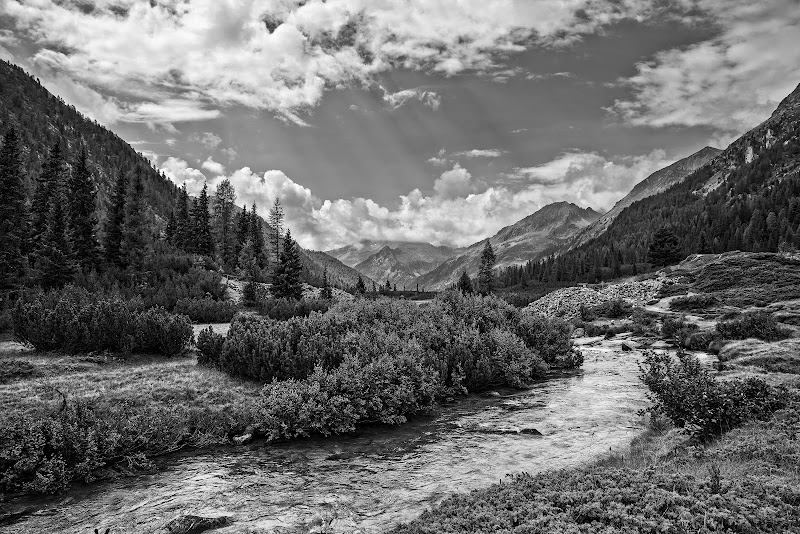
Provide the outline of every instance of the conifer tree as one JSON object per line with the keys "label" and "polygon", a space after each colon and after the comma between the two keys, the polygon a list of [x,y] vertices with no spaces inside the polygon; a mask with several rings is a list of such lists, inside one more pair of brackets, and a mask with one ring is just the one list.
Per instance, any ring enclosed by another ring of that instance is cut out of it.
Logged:
{"label": "conifer tree", "polygon": [[129,189],[128,197],[125,203],[125,218],[121,248],[121,258],[124,266],[138,270],[142,266],[147,243],[146,237],[147,227],[145,216],[144,191],[141,175],[137,172]]}
{"label": "conifer tree", "polygon": [[209,207],[209,201],[206,182],[203,187],[200,194],[193,207],[192,219],[194,230],[194,252],[204,255],[214,256],[214,246],[211,229]]}
{"label": "conifer tree", "polygon": [[482,252],[480,260],[480,264],[478,276],[479,291],[484,294],[491,293],[494,282],[494,267],[496,262],[496,258],[493,249],[488,238]]}
{"label": "conifer tree", "polygon": [[225,179],[217,185],[215,192],[214,205],[214,230],[220,262],[227,268],[235,267],[237,258],[236,254],[237,236],[235,225],[234,214],[236,195],[235,189],[229,180]]}
{"label": "conifer tree", "polygon": [[320,298],[327,300],[331,300],[333,295],[332,294],[332,290],[329,284],[328,276],[327,271],[327,267],[325,267],[323,271],[322,282],[322,287],[320,293]]}
{"label": "conifer tree", "polygon": [[[362,294],[366,293],[366,287],[364,283],[363,278],[359,274],[356,284],[355,288],[355,292],[358,294]],[[373,283],[373,292],[374,290],[374,281]]]}
{"label": "conifer tree", "polygon": [[262,224],[259,216],[257,215],[256,204],[253,203],[250,221],[250,234],[249,238],[253,248],[253,252],[257,261],[259,268],[263,269],[267,267],[268,263],[267,255],[264,252],[264,240]]}
{"label": "conifer tree", "polygon": [[66,188],[63,179],[51,183],[51,192],[50,199],[51,207],[48,217],[48,227],[41,241],[41,248],[37,258],[37,266],[39,273],[39,283],[44,289],[59,288],[72,281],[77,269],[68,235],[68,222],[65,193]]}
{"label": "conifer tree", "polygon": [[0,289],[12,289],[23,284],[27,274],[27,254],[28,222],[26,196],[24,188],[24,174],[20,158],[21,154],[20,139],[13,125],[5,135],[0,150]]}
{"label": "conifer tree", "polygon": [[121,170],[118,170],[105,223],[104,253],[105,261],[110,264],[119,266],[122,264],[121,251],[125,221],[125,214],[126,200],[128,193],[128,181],[126,173]]}
{"label": "conifer tree", "polygon": [[463,270],[461,275],[457,284],[457,289],[462,292],[466,294],[471,294],[473,291],[472,283],[470,278],[465,270]]}
{"label": "conifer tree", "polygon": [[291,237],[291,232],[287,230],[283,242],[282,249],[278,263],[273,274],[272,287],[272,293],[275,298],[289,298],[298,300],[302,298],[302,284],[300,278],[303,268],[297,244],[294,241]]}
{"label": "conifer tree", "polygon": [[283,226],[284,214],[280,199],[276,197],[268,215],[268,223],[270,227],[270,235],[269,239],[273,254],[276,264],[279,260],[281,244],[281,240],[283,233]]}
{"label": "conifer tree", "polygon": [[40,250],[43,239],[48,227],[48,222],[51,206],[51,198],[54,184],[62,179],[66,169],[63,158],[60,143],[56,142],[52,147],[40,173],[38,177],[31,207],[31,239],[33,252]]}
{"label": "conifer tree", "polygon": [[185,182],[180,189],[176,200],[175,215],[175,232],[174,245],[178,248],[188,251],[191,246],[191,227],[189,209],[189,197]]}
{"label": "conifer tree", "polygon": [[251,220],[247,210],[247,206],[243,205],[242,209],[237,218],[236,243],[235,253],[237,260],[237,266],[239,266],[239,258],[242,250],[248,239],[250,232],[250,222]]}
{"label": "conifer tree", "polygon": [[97,219],[95,209],[96,189],[88,162],[88,156],[84,147],[81,151],[69,181],[69,206],[70,234],[73,251],[77,262],[84,270],[90,269],[96,265],[99,246],[96,235]]}
{"label": "conifer tree", "polygon": [[176,234],[176,223],[175,212],[171,210],[169,216],[165,230],[165,240],[169,243],[174,243]]}
{"label": "conifer tree", "polygon": [[653,266],[660,267],[674,264],[680,261],[682,257],[679,240],[673,231],[669,228],[665,226],[655,232],[651,240],[648,252],[648,260]]}

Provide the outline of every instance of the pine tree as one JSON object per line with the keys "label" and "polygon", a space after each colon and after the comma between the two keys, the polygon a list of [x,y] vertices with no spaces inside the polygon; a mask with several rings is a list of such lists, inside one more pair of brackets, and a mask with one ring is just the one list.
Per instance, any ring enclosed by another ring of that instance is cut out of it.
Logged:
{"label": "pine tree", "polygon": [[219,259],[224,266],[229,269],[235,266],[237,258],[236,254],[237,242],[237,237],[234,218],[234,212],[236,197],[235,189],[229,180],[225,179],[217,185],[215,192],[214,205],[214,231],[218,248]]}
{"label": "pine tree", "polygon": [[144,190],[141,175],[137,172],[129,189],[128,197],[125,203],[125,218],[123,230],[123,236],[120,253],[122,265],[138,270],[142,266],[147,243],[146,238],[147,226],[145,217]]}
{"label": "pine tree", "polygon": [[294,241],[291,237],[291,232],[287,230],[283,242],[282,249],[278,263],[273,274],[272,289],[273,296],[277,298],[289,298],[298,300],[302,298],[302,284],[300,278],[303,268],[297,244]]}
{"label": "pine tree", "polygon": [[268,223],[271,229],[269,238],[276,264],[279,260],[284,216],[284,212],[279,198],[276,197],[268,215]]}
{"label": "pine tree", "polygon": [[[363,278],[359,274],[356,284],[355,288],[355,292],[358,294],[362,294],[362,295],[366,293],[366,287],[364,283]],[[374,291],[374,283],[373,281],[373,293]]]}
{"label": "pine tree", "polygon": [[679,240],[675,233],[669,228],[665,226],[655,232],[651,240],[648,251],[648,260],[654,267],[661,267],[678,263],[683,257],[681,252]]}
{"label": "pine tree", "polygon": [[79,265],[86,271],[96,266],[99,247],[96,234],[97,219],[95,209],[96,189],[88,162],[88,156],[84,147],[79,156],[69,182],[69,207],[70,235],[74,254]]}
{"label": "pine tree", "polygon": [[327,300],[331,300],[333,296],[331,286],[330,288],[327,271],[327,267],[325,267],[323,271],[322,282],[322,287],[320,293],[320,298]]}
{"label": "pine tree", "polygon": [[128,191],[128,181],[126,173],[121,170],[118,170],[105,223],[104,257],[106,262],[112,265],[120,266],[122,264],[121,251],[125,221],[125,214],[126,202]]}
{"label": "pine tree", "polygon": [[472,282],[469,276],[465,270],[463,270],[461,275],[457,284],[457,289],[462,292],[466,294],[471,294],[473,291]]}
{"label": "pine tree", "polygon": [[482,252],[480,260],[480,264],[478,276],[478,281],[479,291],[484,294],[491,293],[494,282],[494,267],[496,262],[496,258],[493,249],[488,238]]}
{"label": "pine tree", "polygon": [[31,206],[31,241],[34,254],[41,249],[43,239],[48,227],[48,222],[51,206],[51,198],[54,184],[62,180],[66,170],[65,164],[61,149],[60,143],[56,142],[51,149],[40,174],[37,179],[37,183]]}
{"label": "pine tree", "polygon": [[70,242],[68,236],[68,220],[66,207],[65,186],[62,179],[51,183],[51,192],[50,199],[51,207],[48,217],[48,227],[41,241],[41,248],[37,257],[37,266],[39,273],[39,283],[44,289],[58,288],[63,286],[71,281],[75,275],[77,270]]}
{"label": "pine tree", "polygon": [[174,245],[182,250],[189,251],[191,247],[191,223],[189,211],[189,197],[185,182],[180,189],[176,200],[175,215],[176,222],[175,225],[175,232]]}
{"label": "pine tree", "polygon": [[194,243],[193,252],[203,255],[214,256],[214,245],[211,230],[209,207],[209,201],[206,182],[202,189],[200,195],[193,205],[192,218],[192,223],[194,232],[193,241]]}
{"label": "pine tree", "polygon": [[12,126],[4,136],[2,148],[0,148],[0,289],[12,289],[22,285],[27,275],[27,257],[28,222],[24,174],[20,159],[21,151],[19,136]]}
{"label": "pine tree", "polygon": [[259,268],[263,269],[268,266],[268,260],[267,256],[264,252],[264,240],[262,224],[260,217],[257,215],[256,204],[254,203],[252,208],[249,231],[250,231],[250,239],[255,257],[258,263]]}
{"label": "pine tree", "polygon": [[250,217],[247,211],[247,206],[243,205],[242,209],[237,218],[236,240],[235,255],[237,259],[237,268],[239,265],[239,258],[243,248],[247,242],[250,232]]}

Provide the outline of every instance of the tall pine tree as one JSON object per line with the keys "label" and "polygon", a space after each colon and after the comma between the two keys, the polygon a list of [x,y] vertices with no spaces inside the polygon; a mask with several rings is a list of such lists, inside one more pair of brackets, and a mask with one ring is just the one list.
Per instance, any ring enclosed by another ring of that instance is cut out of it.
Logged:
{"label": "tall pine tree", "polygon": [[219,258],[222,264],[228,269],[235,267],[237,258],[237,237],[234,214],[236,197],[235,189],[229,180],[225,179],[217,185],[214,200],[214,231],[218,249]]}
{"label": "tall pine tree", "polygon": [[61,148],[60,143],[56,142],[52,147],[38,177],[31,207],[31,236],[32,250],[34,254],[41,249],[43,239],[48,227],[48,222],[51,206],[51,198],[55,183],[61,181],[66,170],[64,159]]}
{"label": "tall pine tree", "polygon": [[61,287],[72,280],[77,270],[74,256],[68,234],[68,223],[66,191],[65,181],[59,179],[51,184],[51,207],[48,217],[48,227],[42,239],[37,264],[40,285],[46,289]]}
{"label": "tall pine tree", "polygon": [[20,139],[13,125],[4,136],[2,148],[0,148],[0,289],[12,289],[23,284],[27,274],[27,253],[26,249],[28,224],[24,174],[20,158],[21,154]]}
{"label": "tall pine tree", "polygon": [[82,148],[69,182],[69,206],[70,234],[73,250],[77,263],[86,271],[96,266],[99,246],[97,241],[96,232],[97,218],[95,212],[96,187],[89,167],[88,158],[85,148]]}
{"label": "tall pine tree", "polygon": [[212,236],[210,220],[208,191],[207,190],[207,183],[204,185],[200,195],[193,205],[192,219],[194,234],[193,238],[194,244],[194,252],[204,255],[214,256],[214,244]]}
{"label": "tall pine tree", "polygon": [[123,233],[125,222],[125,209],[128,192],[128,182],[127,175],[121,169],[118,170],[106,218],[105,225],[104,258],[110,264],[120,266],[122,263],[121,250],[123,239]]}
{"label": "tall pine tree", "polygon": [[251,220],[247,210],[247,206],[243,204],[242,211],[238,214],[237,219],[236,240],[235,255],[237,259],[237,267],[241,267],[239,260],[240,255],[243,248],[247,242],[250,234],[250,222]]}
{"label": "tall pine tree", "polygon": [[146,219],[144,196],[144,189],[141,174],[137,172],[130,187],[125,205],[125,220],[123,230],[123,238],[121,248],[121,256],[124,266],[137,270],[142,266],[147,245],[146,231],[148,231]]}
{"label": "tall pine tree", "polygon": [[478,277],[478,288],[481,293],[486,294],[491,293],[494,282],[494,268],[496,261],[496,257],[492,247],[490,241],[487,239],[481,255]]}
{"label": "tall pine tree", "polygon": [[280,257],[281,241],[283,230],[284,211],[279,198],[276,197],[268,215],[268,223],[270,227],[270,235],[269,239],[275,261],[277,263]]}
{"label": "tall pine tree", "polygon": [[175,208],[175,234],[173,244],[178,248],[188,251],[191,246],[191,226],[189,210],[189,197],[185,182],[179,190]]}
{"label": "tall pine tree", "polygon": [[302,284],[300,278],[303,269],[297,245],[291,237],[290,231],[287,230],[283,243],[281,254],[277,265],[273,274],[272,287],[271,291],[273,296],[277,298],[289,298],[298,300],[302,298]]}
{"label": "tall pine tree", "polygon": [[264,270],[268,265],[268,259],[264,249],[264,241],[263,230],[261,220],[256,211],[256,204],[253,203],[250,222],[250,234],[249,239],[259,268]]}
{"label": "tall pine tree", "polygon": [[320,293],[320,298],[327,300],[332,300],[333,296],[332,290],[329,284],[328,274],[326,266],[323,271],[322,281],[322,285]]}

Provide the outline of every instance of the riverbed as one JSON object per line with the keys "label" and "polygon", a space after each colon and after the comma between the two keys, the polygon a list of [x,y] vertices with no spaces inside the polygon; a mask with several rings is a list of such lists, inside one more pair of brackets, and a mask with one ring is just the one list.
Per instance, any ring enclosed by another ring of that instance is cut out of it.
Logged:
{"label": "riverbed", "polygon": [[637,377],[638,352],[622,352],[613,341],[582,347],[586,362],[579,373],[546,379],[523,391],[502,391],[493,395],[468,397],[400,426],[368,425],[352,435],[310,439],[274,444],[258,442],[249,445],[172,455],[159,460],[161,469],[156,473],[82,486],[75,486],[67,495],[13,504],[33,508],[33,512],[12,525],[0,527],[2,533],[93,533],[95,528],[115,534],[161,532],[169,521],[184,514],[231,517],[232,525],[213,531],[220,533],[312,532],[378,532],[414,517],[451,494],[488,486],[511,474],[580,466],[626,445],[640,430],[643,422],[637,413],[645,404],[644,389]]}

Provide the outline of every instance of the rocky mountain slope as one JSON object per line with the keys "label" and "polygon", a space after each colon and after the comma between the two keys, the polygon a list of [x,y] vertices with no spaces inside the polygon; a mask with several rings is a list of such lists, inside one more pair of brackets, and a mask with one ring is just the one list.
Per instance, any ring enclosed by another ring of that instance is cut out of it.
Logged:
{"label": "rocky mountain slope", "polygon": [[666,190],[676,184],[720,154],[723,150],[707,146],[697,152],[655,172],[634,186],[628,194],[616,203],[614,207],[576,235],[564,248],[571,248],[576,247],[605,232],[616,217],[626,208],[635,202]]}
{"label": "rocky mountain slope", "polygon": [[[547,250],[566,242],[580,231],[598,219],[599,214],[590,208],[583,209],[573,203],[557,202],[546,206],[514,224],[502,229],[489,239],[497,256],[497,268],[539,260]],[[476,276],[485,240],[470,246],[461,254],[442,263],[431,271],[419,277],[415,282],[427,290],[440,290],[455,282],[464,269],[471,276]]]}

